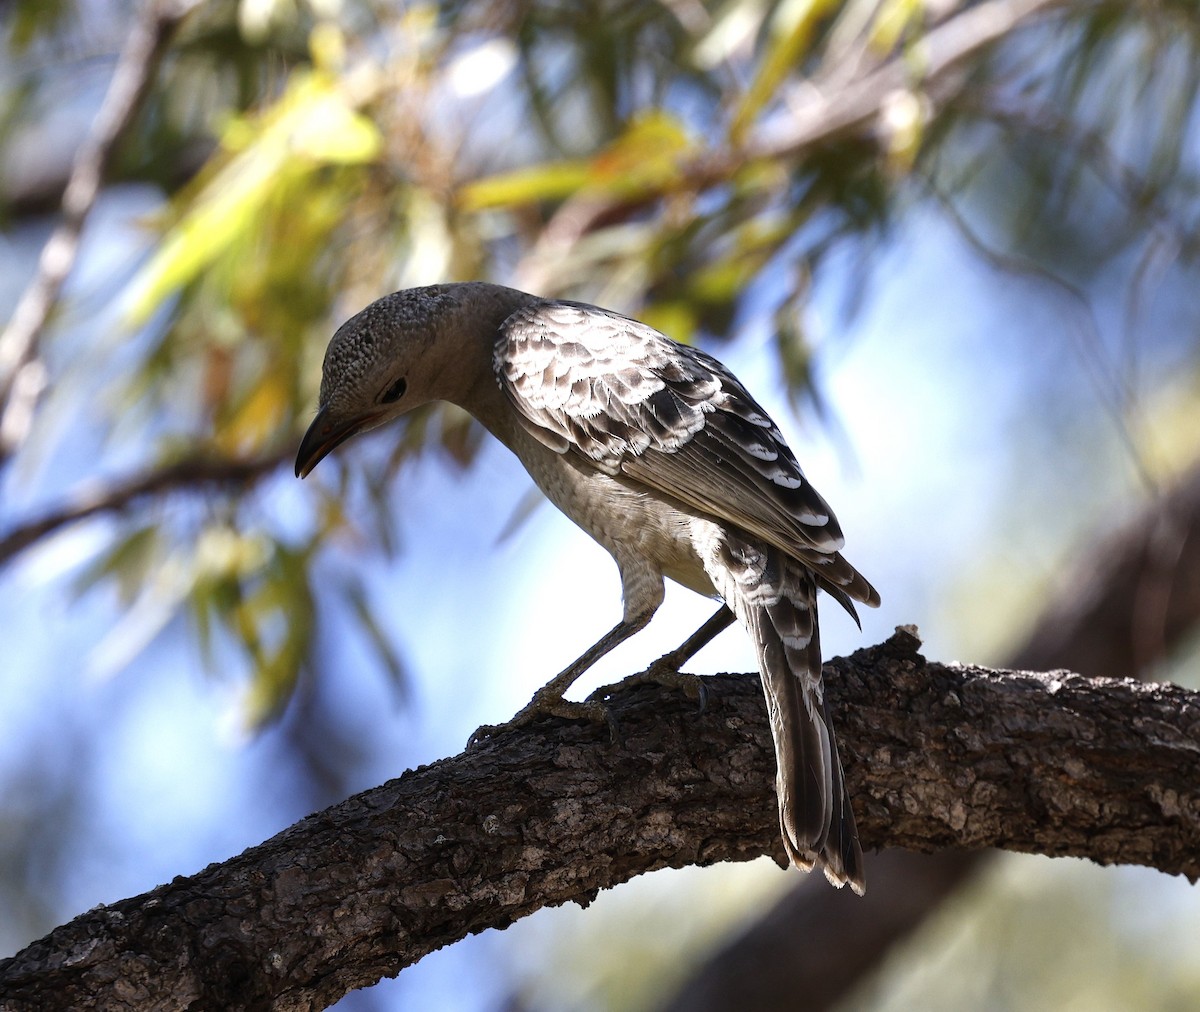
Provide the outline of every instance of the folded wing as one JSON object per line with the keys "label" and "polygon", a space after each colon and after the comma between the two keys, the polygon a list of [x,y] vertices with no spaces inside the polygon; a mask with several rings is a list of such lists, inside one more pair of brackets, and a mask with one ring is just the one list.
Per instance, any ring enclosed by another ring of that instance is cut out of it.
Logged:
{"label": "folded wing", "polygon": [[498,338],[494,363],[498,379],[529,433],[558,452],[581,454],[599,468],[634,485],[644,485],[693,509],[761,538],[811,567],[819,584],[854,615],[853,600],[876,606],[879,597],[872,586],[840,556],[843,535],[833,513],[805,476],[775,424],[731,372],[711,356],[671,340],[645,324],[596,307],[575,303],[546,301],[523,308],[504,321]]}

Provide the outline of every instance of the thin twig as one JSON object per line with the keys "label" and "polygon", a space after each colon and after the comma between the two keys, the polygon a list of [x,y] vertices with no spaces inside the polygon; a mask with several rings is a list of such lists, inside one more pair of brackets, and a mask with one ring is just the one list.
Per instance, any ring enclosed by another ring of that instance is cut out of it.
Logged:
{"label": "thin twig", "polygon": [[1127,206],[1140,223],[1138,230],[1149,233],[1153,229],[1164,233],[1180,255],[1190,258],[1200,257],[1200,240],[1192,224],[1167,202],[1160,190],[1118,155],[1102,132],[1081,125],[1051,106],[1044,104],[1036,105],[1028,101],[1019,104],[1010,96],[992,92],[982,95],[965,95],[956,102],[956,109],[1021,134],[1035,134],[1055,145],[1060,152],[1065,150],[1079,163],[1086,166],[1113,194]]}
{"label": "thin twig", "polygon": [[[920,89],[934,111],[944,105],[947,97],[939,94],[946,82],[964,63],[1026,22],[1063,4],[1064,0],[986,0],[933,27],[919,44],[924,67],[918,78],[910,52],[897,53],[880,64],[865,67],[858,77],[827,88],[819,81],[809,81],[790,100],[787,124],[728,151],[706,150],[686,161],[664,188],[674,191],[698,191],[727,183],[740,169],[759,161],[794,161],[819,146],[850,134],[866,134],[876,129],[892,95],[901,90]],[[565,254],[584,236],[655,197],[652,192],[620,197],[584,191],[567,200],[552,216],[535,245],[522,260],[517,273],[519,286],[545,294],[555,288],[554,272],[568,261]]]}
{"label": "thin twig", "polygon": [[120,56],[107,93],[88,136],[77,153],[62,202],[62,218],[41,253],[36,274],[23,293],[12,316],[0,339],[0,467],[12,457],[26,439],[38,400],[46,382],[45,368],[39,355],[39,342],[76,260],[83,229],[119,143],[137,117],[177,26],[202,0],[166,0],[150,3],[135,23]]}
{"label": "thin twig", "polygon": [[1076,327],[1067,329],[1074,337],[1080,360],[1103,408],[1110,417],[1140,481],[1148,492],[1155,494],[1160,491],[1158,482],[1138,446],[1130,424],[1137,407],[1136,393],[1123,377],[1121,371],[1106,352],[1099,324],[1090,301],[1080,288],[1042,265],[1027,258],[995,249],[974,229],[948,195],[933,187],[929,191],[938,201],[962,238],[992,267],[1011,276],[1028,278],[1059,297],[1074,319]]}
{"label": "thin twig", "polygon": [[243,459],[192,456],[107,485],[87,487],[80,490],[66,503],[33,520],[22,523],[0,537],[0,567],[4,566],[21,552],[42,538],[72,523],[101,514],[118,512],[144,497],[212,485],[245,485],[255,482],[278,467],[291,451]]}

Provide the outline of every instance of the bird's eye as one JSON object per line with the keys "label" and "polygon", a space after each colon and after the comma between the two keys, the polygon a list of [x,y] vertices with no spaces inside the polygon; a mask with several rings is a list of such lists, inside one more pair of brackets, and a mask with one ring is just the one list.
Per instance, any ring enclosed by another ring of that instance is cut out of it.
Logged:
{"label": "bird's eye", "polygon": [[400,377],[391,384],[383,393],[380,399],[382,403],[392,403],[400,399],[404,394],[407,387],[407,383],[405,377]]}

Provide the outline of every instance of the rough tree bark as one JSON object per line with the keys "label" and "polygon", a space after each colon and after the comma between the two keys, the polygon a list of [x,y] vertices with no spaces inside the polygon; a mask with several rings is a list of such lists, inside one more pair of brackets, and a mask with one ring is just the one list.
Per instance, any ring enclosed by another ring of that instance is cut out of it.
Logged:
{"label": "rough tree bark", "polygon": [[[773,755],[757,676],[712,677],[707,709],[699,715],[689,701],[654,687],[624,688],[612,697],[623,740],[613,744],[601,728],[550,720],[488,742],[481,748],[415,771],[308,818],[242,855],[139,896],[90,911],[0,964],[0,1007],[11,1012],[45,1008],[319,1009],[468,934],[508,924],[542,906],[589,901],[600,890],[655,868],[772,856],[782,863],[773,798]],[[1177,687],[940,665],[923,660],[912,635],[902,630],[884,644],[827,664],[828,682],[864,844],[929,850],[991,847],[1087,856],[1104,863],[1141,863],[1195,879],[1200,866],[1200,695]]]}
{"label": "rough tree bark", "polygon": [[[809,881],[789,891],[774,908],[712,954],[663,1006],[663,1012],[768,1012],[793,1008],[796,994],[803,994],[809,1012],[832,1008],[860,983],[863,975],[880,964],[890,947],[916,930],[943,901],[982,868],[990,855],[985,852],[957,852],[928,856],[903,850],[868,858],[867,869],[872,888],[866,903],[848,908]],[[1096,677],[1140,676],[1148,667],[1165,658],[1200,622],[1200,466],[1197,462],[1169,489],[1105,538],[1086,541],[1083,558],[1066,572],[1061,591],[1008,661],[1014,669],[1039,670],[1061,667]],[[790,950],[785,960],[771,957],[779,949]],[[807,939],[802,948],[791,945],[797,936]]]}

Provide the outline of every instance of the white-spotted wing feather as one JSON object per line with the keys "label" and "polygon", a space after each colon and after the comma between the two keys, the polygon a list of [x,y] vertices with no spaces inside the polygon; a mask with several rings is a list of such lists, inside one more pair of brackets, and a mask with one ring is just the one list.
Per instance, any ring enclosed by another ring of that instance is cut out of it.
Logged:
{"label": "white-spotted wing feather", "polygon": [[752,533],[812,567],[819,583],[853,613],[853,600],[876,604],[876,591],[838,553],[844,540],[832,512],[807,479],[773,421],[725,366],[701,351],[676,343],[645,324],[596,307],[566,302],[537,302],[514,313],[503,323],[494,356],[499,380],[528,431],[555,451],[583,453],[597,468],[672,497],[688,507]]}

